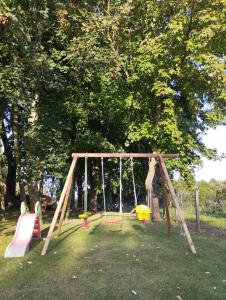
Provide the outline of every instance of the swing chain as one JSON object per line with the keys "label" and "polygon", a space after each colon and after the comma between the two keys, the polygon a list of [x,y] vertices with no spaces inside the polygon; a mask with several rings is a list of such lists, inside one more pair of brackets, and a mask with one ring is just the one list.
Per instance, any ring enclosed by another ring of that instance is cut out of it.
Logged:
{"label": "swing chain", "polygon": [[101,162],[102,178],[102,185],[103,197],[104,211],[105,219],[106,217],[106,205],[105,190],[105,185],[104,174],[104,170],[103,157],[101,157]]}
{"label": "swing chain", "polygon": [[120,207],[119,211],[121,216],[122,214],[122,159],[120,156],[120,163],[119,167],[120,175],[120,206],[119,209]]}
{"label": "swing chain", "polygon": [[88,190],[88,173],[87,168],[88,170],[87,161],[87,157],[85,157],[85,175],[84,190],[84,213],[88,212],[87,211],[87,206]]}

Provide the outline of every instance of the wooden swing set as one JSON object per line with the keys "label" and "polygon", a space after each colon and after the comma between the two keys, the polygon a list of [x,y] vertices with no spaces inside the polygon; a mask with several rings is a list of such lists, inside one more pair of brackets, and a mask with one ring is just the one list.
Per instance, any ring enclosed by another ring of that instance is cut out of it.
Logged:
{"label": "wooden swing set", "polygon": [[[45,255],[48,249],[49,244],[60,213],[60,217],[57,232],[57,236],[59,236],[66,211],[72,188],[74,171],[76,166],[77,160],[80,158],[85,158],[85,169],[87,169],[87,158],[121,158],[147,158],[151,159],[149,166],[149,170],[148,175],[146,179],[145,185],[148,192],[150,192],[151,187],[153,179],[153,170],[155,163],[159,163],[160,168],[161,180],[163,188],[163,195],[166,212],[168,228],[168,235],[171,236],[171,229],[169,213],[168,205],[167,188],[170,192],[176,208],[179,221],[182,227],[189,246],[193,254],[195,254],[196,250],[186,223],[184,219],[182,211],[170,178],[165,164],[164,158],[174,158],[178,157],[178,154],[169,154],[147,153],[72,153],[72,161],[64,186],[53,218],[42,250],[41,255]],[[87,172],[85,172],[85,180],[84,193],[84,211],[87,211]]]}

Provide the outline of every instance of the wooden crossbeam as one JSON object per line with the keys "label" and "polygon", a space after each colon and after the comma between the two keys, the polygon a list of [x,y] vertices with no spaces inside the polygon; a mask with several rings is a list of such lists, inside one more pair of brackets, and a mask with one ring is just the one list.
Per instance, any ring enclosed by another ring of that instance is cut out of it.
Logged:
{"label": "wooden crossbeam", "polygon": [[92,158],[132,158],[130,157],[137,158],[150,158],[154,157],[156,158],[160,157],[167,158],[175,158],[179,157],[179,154],[166,154],[148,153],[73,153],[72,156],[73,158],[77,157],[78,158],[85,158],[83,157]]}

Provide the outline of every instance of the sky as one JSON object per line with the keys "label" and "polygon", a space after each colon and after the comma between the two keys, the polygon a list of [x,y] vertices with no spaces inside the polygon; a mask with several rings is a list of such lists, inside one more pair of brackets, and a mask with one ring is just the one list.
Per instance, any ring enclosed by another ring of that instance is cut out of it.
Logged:
{"label": "sky", "polygon": [[[196,180],[203,180],[208,181],[212,178],[215,178],[217,180],[225,180],[226,178],[226,158],[222,159],[222,161],[212,161],[205,158],[203,158],[203,167],[198,169],[195,174],[196,178]],[[226,126],[220,126],[215,129],[209,129],[207,135],[203,136],[203,140],[206,146],[212,148],[216,148],[219,155],[225,153],[225,157],[226,155]]]}

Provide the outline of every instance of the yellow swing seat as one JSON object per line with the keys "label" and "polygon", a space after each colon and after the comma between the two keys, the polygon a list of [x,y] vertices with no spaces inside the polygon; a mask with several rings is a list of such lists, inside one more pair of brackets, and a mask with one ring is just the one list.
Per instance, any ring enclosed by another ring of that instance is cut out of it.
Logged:
{"label": "yellow swing seat", "polygon": [[137,214],[137,218],[138,220],[143,221],[150,220],[150,216],[151,212],[150,208],[148,206],[141,204],[143,205],[139,205],[135,207],[137,208],[135,209]]}

